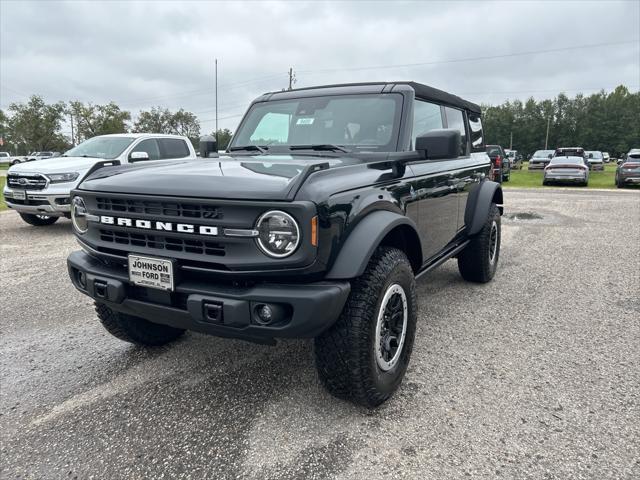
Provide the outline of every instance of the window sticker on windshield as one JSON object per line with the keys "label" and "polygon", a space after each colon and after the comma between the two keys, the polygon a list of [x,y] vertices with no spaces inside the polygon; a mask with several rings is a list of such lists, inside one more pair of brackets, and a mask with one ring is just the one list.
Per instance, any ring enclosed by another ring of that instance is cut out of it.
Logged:
{"label": "window sticker on windshield", "polygon": [[312,125],[314,122],[314,118],[312,117],[309,117],[305,118],[298,118],[296,124],[299,125]]}

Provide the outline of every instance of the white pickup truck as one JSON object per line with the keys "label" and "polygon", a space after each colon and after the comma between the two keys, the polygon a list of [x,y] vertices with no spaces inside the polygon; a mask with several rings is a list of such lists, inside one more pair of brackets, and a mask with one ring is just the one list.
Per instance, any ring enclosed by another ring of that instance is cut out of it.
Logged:
{"label": "white pickup truck", "polygon": [[13,165],[8,169],[6,185],[3,191],[5,201],[9,208],[17,211],[25,222],[35,226],[41,226],[53,224],[62,216],[70,217],[70,193],[98,162],[111,162],[116,165],[143,161],[192,160],[197,158],[194,148],[188,138],[176,135],[148,134],[136,134],[119,134],[99,136],[89,139],[58,157]]}

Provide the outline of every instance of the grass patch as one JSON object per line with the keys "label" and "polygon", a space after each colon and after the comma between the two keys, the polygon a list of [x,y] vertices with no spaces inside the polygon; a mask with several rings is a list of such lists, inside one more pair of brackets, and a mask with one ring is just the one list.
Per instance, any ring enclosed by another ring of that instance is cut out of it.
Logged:
{"label": "grass patch", "polygon": [[[0,210],[4,210],[8,208],[5,202],[4,201],[4,197],[0,192]],[[2,176],[1,178],[0,176],[0,190],[1,192],[4,188],[6,180],[6,177]]]}
{"label": "grass patch", "polygon": [[[510,181],[503,183],[503,187],[526,188],[539,188],[543,187],[542,183],[543,179],[543,170],[528,171],[528,162],[524,162],[522,170],[512,170]],[[591,171],[589,174],[589,183],[587,188],[602,189],[616,189],[615,180],[615,173],[617,165],[614,163],[605,164],[605,171]],[[563,185],[558,183],[557,186],[572,186],[571,184]],[[576,186],[574,188],[586,188]],[[556,186],[552,184],[549,188]]]}

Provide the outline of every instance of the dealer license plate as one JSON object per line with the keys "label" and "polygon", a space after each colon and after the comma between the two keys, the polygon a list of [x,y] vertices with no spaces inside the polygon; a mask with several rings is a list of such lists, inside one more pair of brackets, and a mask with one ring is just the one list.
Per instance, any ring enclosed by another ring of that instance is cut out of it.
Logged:
{"label": "dealer license plate", "polygon": [[137,285],[168,291],[173,291],[174,287],[173,265],[173,261],[169,260],[135,255],[130,254],[128,257],[128,266],[130,282]]}
{"label": "dealer license plate", "polygon": [[14,190],[13,193],[13,198],[17,200],[24,200],[26,199],[26,195],[25,191],[18,190]]}

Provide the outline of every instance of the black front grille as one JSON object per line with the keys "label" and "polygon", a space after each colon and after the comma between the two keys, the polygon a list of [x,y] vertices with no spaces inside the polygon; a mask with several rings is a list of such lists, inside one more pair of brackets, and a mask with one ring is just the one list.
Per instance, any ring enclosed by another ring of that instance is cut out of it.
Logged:
{"label": "black front grille", "polygon": [[10,198],[10,197],[5,200],[10,203],[18,205],[40,206],[45,205],[49,205],[49,202],[46,200],[34,200],[32,199],[26,200]]}
{"label": "black front grille", "polygon": [[100,229],[100,240],[107,242],[123,245],[127,245],[169,251],[190,253],[204,255],[221,256],[225,256],[225,246],[219,243],[196,239],[189,239],[167,236],[132,233],[124,231]]}
{"label": "black front grille", "polygon": [[144,214],[159,216],[167,216],[193,218],[214,219],[219,219],[224,218],[221,211],[217,206],[204,205],[180,202],[145,200],[122,199],[99,197],[96,200],[98,209],[111,211]]}
{"label": "black front grille", "polygon": [[45,188],[47,184],[47,179],[43,175],[37,174],[23,175],[9,174],[7,177],[7,183],[10,188],[29,190],[41,190]]}

